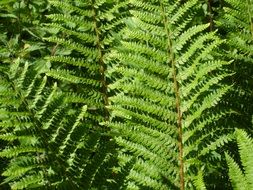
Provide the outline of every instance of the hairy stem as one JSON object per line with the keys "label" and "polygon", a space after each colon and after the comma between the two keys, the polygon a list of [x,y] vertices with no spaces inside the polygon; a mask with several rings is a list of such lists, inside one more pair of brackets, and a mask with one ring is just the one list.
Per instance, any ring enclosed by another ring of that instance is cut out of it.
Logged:
{"label": "hairy stem", "polygon": [[177,73],[175,57],[172,46],[172,41],[170,37],[171,36],[171,32],[169,28],[168,27],[168,22],[169,24],[165,11],[164,6],[161,4],[162,11],[163,15],[163,19],[164,25],[166,32],[168,40],[167,46],[168,60],[168,64],[171,63],[173,78],[173,82],[175,94],[176,102],[175,104],[177,113],[177,118],[178,138],[179,158],[179,164],[180,172],[179,170],[180,182],[180,190],[184,190],[185,189],[184,170],[183,150],[183,145],[182,122],[182,118],[180,93],[179,92],[179,87],[177,79]]}

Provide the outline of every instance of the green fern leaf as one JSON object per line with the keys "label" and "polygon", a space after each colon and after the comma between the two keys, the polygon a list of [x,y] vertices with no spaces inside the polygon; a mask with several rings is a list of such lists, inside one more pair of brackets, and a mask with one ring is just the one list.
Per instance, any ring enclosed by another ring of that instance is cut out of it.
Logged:
{"label": "green fern leaf", "polygon": [[241,168],[234,160],[230,155],[226,153],[226,157],[227,163],[229,167],[229,176],[231,180],[232,185],[234,189],[251,189],[253,186],[252,187],[253,182],[252,180],[253,172],[252,161],[253,155],[249,150],[252,146],[253,143],[252,138],[249,137],[246,132],[240,129],[237,129],[235,133],[239,149],[243,170]]}
{"label": "green fern leaf", "polygon": [[[109,99],[111,103],[109,107],[112,111],[112,122],[107,122],[116,136],[116,141],[122,148],[125,154],[137,159],[129,173],[125,182],[126,189],[143,189],[147,188],[156,189],[191,189],[198,170],[204,168],[211,171],[208,157],[212,154],[217,154],[216,150],[234,138],[229,133],[229,129],[225,132],[220,130],[216,123],[220,123],[224,115],[233,113],[229,111],[216,111],[223,97],[232,88],[221,82],[232,74],[223,69],[231,63],[220,59],[214,52],[224,41],[218,38],[215,32],[207,33],[208,25],[189,26],[198,2],[193,0],[182,3],[175,1],[170,2],[160,1],[145,2],[132,0],[132,10],[130,10],[132,17],[126,20],[127,27],[122,30],[123,39],[119,46],[107,56],[107,61],[114,65],[108,71],[108,75],[114,82],[108,86],[117,93]],[[152,172],[144,168],[152,168]],[[215,158],[218,162],[221,156]]]}
{"label": "green fern leaf", "polygon": [[239,148],[239,152],[241,157],[242,164],[245,171],[245,176],[247,184],[248,182],[248,187],[249,189],[253,188],[253,183],[252,179],[253,175],[253,168],[252,163],[253,153],[250,151],[249,151],[252,146],[253,142],[253,140],[247,135],[245,131],[239,130],[236,131],[238,143]]}

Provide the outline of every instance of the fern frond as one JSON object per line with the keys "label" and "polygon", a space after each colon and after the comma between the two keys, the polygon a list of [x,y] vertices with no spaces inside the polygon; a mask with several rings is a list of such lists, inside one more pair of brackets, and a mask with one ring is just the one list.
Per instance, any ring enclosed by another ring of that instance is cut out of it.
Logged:
{"label": "fern frond", "polygon": [[[11,67],[5,78],[6,83],[5,88],[11,93],[7,94],[1,91],[0,108],[1,115],[0,128],[0,139],[7,142],[5,147],[0,150],[0,156],[9,159],[10,161],[2,175],[5,176],[4,183],[8,183],[12,189],[37,188],[43,188],[60,189],[64,187],[74,187],[77,189],[84,187],[88,189],[93,186],[100,184],[97,175],[112,162],[112,153],[107,151],[108,145],[112,151],[113,143],[107,135],[102,135],[107,132],[98,126],[94,127],[93,123],[98,123],[104,120],[100,117],[87,112],[96,112],[100,104],[94,108],[83,104],[88,99],[84,98],[79,102],[81,98],[73,97],[74,94],[61,92],[56,83],[51,87],[48,83],[46,76],[42,78],[34,69],[31,64],[26,63],[24,67],[22,62],[17,61],[18,66],[14,72]],[[9,98],[18,100],[14,105],[12,101],[7,103],[2,101],[5,96]],[[108,169],[102,173],[106,173],[112,178],[112,171]],[[72,104],[84,105],[81,108],[77,107],[73,109]],[[15,75],[10,75],[13,71]],[[15,77],[10,79],[10,76]]]}
{"label": "fern frond", "polygon": [[[40,130],[38,124],[40,123],[34,117],[34,112],[38,107],[35,109],[28,108],[41,99],[39,97],[42,92],[46,92],[48,90],[44,86],[38,89],[36,86],[40,83],[40,77],[36,72],[33,65],[29,64],[28,62],[24,63],[21,60],[17,59],[7,71],[4,79],[9,85],[5,86],[9,93],[1,93],[0,97],[1,106],[1,110],[5,117],[2,117],[0,123],[1,128],[0,131],[0,138],[8,143],[6,145],[0,152],[0,157],[7,157],[11,162],[3,173],[6,178],[3,183],[9,183],[12,189],[19,189],[28,188],[34,186],[42,186],[41,181],[43,181],[42,175],[37,175],[35,171],[43,165],[39,161],[39,156],[45,153],[45,149],[42,145],[44,141],[40,141]],[[33,96],[40,91],[40,92],[36,98]],[[31,158],[29,162],[27,162],[27,158]],[[8,101],[6,103],[2,100]],[[32,103],[34,99],[35,103]],[[16,100],[15,102],[11,100]]]}
{"label": "fern frond", "polygon": [[[65,104],[74,106],[72,108],[63,106],[58,107],[53,112],[45,113],[44,119],[49,118],[43,124],[51,145],[50,150],[54,149],[55,153],[51,152],[49,158],[53,161],[55,156],[58,163],[51,165],[55,178],[52,182],[52,187],[63,188],[86,188],[84,189],[100,188],[113,185],[115,176],[112,169],[115,164],[113,152],[115,151],[115,146],[107,126],[101,125],[109,120],[109,115],[107,107],[108,101],[107,79],[105,73],[107,69],[107,65],[105,61],[106,56],[114,43],[118,43],[118,33],[124,24],[122,21],[127,12],[128,1],[106,1],[102,0],[88,1],[57,1],[51,0],[50,4],[59,9],[60,13],[51,14],[47,17],[52,21],[46,27],[54,28],[59,33],[44,39],[55,44],[55,48],[47,59],[51,62],[52,66],[46,74],[50,79],[57,81],[62,90],[61,95]],[[61,48],[69,52],[66,56],[60,52]],[[66,176],[60,176],[61,173],[66,173]],[[63,120],[59,119],[63,113]]]}
{"label": "fern frond", "polygon": [[[232,114],[231,110],[217,112],[219,103],[227,92],[232,88],[221,81],[232,75],[223,68],[232,63],[220,59],[214,52],[224,41],[218,38],[216,32],[206,33],[208,25],[189,26],[192,18],[197,7],[197,1],[193,0],[186,3],[158,1],[147,2],[131,0],[132,10],[130,10],[132,17],[125,21],[127,25],[122,31],[123,39],[119,46],[107,56],[107,61],[115,65],[108,70],[108,75],[114,81],[108,87],[118,93],[114,96],[109,98],[112,121],[108,123],[116,137],[116,141],[123,149],[125,154],[136,159],[125,183],[128,189],[149,188],[154,189],[191,188],[198,170],[203,167],[209,170],[212,163],[203,163],[203,159],[207,162],[207,157],[232,139],[228,128],[226,132],[220,130],[216,124],[221,122],[224,115]],[[148,170],[143,168],[153,168],[153,173]]]}

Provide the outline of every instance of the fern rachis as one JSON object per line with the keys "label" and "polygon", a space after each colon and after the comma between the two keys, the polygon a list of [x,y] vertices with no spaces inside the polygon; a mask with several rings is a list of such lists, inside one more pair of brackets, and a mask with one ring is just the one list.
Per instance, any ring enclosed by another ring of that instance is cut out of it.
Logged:
{"label": "fern rachis", "polygon": [[[123,153],[128,154],[129,158],[135,157],[138,161],[129,174],[126,183],[129,189],[148,188],[156,189],[177,188],[183,189],[192,187],[193,176],[198,174],[194,172],[202,167],[209,167],[201,161],[209,156],[216,147],[220,146],[232,138],[229,134],[219,134],[216,127],[211,124],[215,121],[219,123],[222,115],[230,112],[219,113],[211,119],[208,115],[215,111],[215,106],[230,87],[221,83],[222,80],[230,75],[222,70],[222,66],[230,64],[211,54],[223,42],[213,32],[205,33],[209,25],[188,26],[192,16],[184,20],[184,15],[194,10],[197,2],[193,0],[181,5],[178,1],[168,3],[161,1],[148,2],[140,1],[132,1],[132,18],[127,21],[128,27],[124,29],[124,39],[121,46],[116,51],[112,53],[108,59],[116,63],[109,71],[110,77],[115,78],[115,82],[109,86],[112,90],[116,89],[119,93],[110,98],[113,122],[108,125],[120,135],[116,139],[119,145],[123,147]],[[143,167],[155,168],[155,174],[149,174]],[[155,137],[161,139],[161,145],[147,142],[153,142]],[[160,145],[162,150],[171,150],[163,153],[159,150]],[[214,132],[218,135],[213,136]]]}

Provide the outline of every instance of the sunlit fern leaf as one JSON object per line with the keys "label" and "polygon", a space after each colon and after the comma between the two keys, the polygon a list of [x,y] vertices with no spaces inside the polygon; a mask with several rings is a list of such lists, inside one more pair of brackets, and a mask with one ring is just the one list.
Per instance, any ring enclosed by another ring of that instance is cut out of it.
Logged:
{"label": "sunlit fern leaf", "polygon": [[244,175],[243,177],[243,173],[240,169],[239,165],[234,161],[232,157],[227,154],[226,153],[226,158],[229,168],[229,173],[230,173],[229,175],[232,182],[233,187],[234,189],[238,189],[247,190],[248,188],[247,189],[247,185]]}
{"label": "sunlit fern leaf", "polygon": [[[105,73],[107,67],[104,61],[104,56],[109,50],[116,37],[115,33],[122,28],[122,18],[126,13],[128,1],[124,1],[120,2],[116,1],[67,1],[50,1],[50,4],[60,9],[63,12],[48,15],[48,18],[52,20],[48,27],[56,29],[60,31],[58,36],[52,36],[46,39],[48,41],[56,44],[55,51],[52,49],[52,56],[47,58],[53,63],[52,69],[46,74],[60,81],[60,85],[65,85],[65,91],[74,92],[85,99],[88,106],[88,112],[90,112],[89,106],[90,107],[94,108],[94,102],[96,102],[96,110],[97,115],[104,114],[108,119],[108,115],[103,107],[107,104],[107,91]],[[57,52],[57,48],[62,48],[70,50],[72,53],[69,55],[61,55],[61,52]],[[92,122],[97,122],[96,119]]]}
{"label": "sunlit fern leaf", "polygon": [[242,130],[237,130],[236,132],[240,156],[241,157],[242,165],[243,166],[246,179],[246,180],[248,184],[248,188],[251,189],[253,188],[253,182],[252,178],[253,174],[253,168],[252,161],[253,155],[252,151],[249,151],[253,144],[253,142],[252,138],[248,136],[246,132]]}
{"label": "sunlit fern leaf", "polygon": [[[238,144],[241,161],[241,165],[238,164],[230,155],[226,153],[226,158],[229,168],[229,176],[231,180],[232,185],[235,190],[239,189],[242,190],[252,189],[253,187],[253,179],[252,181],[253,173],[253,169],[252,162],[253,156],[252,151],[248,151],[252,148],[253,142],[252,138],[248,136],[246,132],[244,130],[238,129],[237,128],[235,135],[236,135],[237,143]],[[241,167],[242,164],[242,169]]]}
{"label": "sunlit fern leaf", "polygon": [[194,185],[197,190],[206,190],[206,188],[203,177],[203,174],[200,170],[194,181]]}
{"label": "sunlit fern leaf", "polygon": [[[198,1],[190,0],[183,4],[178,1],[139,1],[131,0],[132,9],[130,10],[132,17],[126,20],[127,27],[122,30],[123,39],[120,45],[106,57],[108,61],[115,65],[108,70],[108,75],[114,82],[108,86],[117,94],[110,98],[112,121],[108,124],[117,136],[116,141],[123,149],[125,154],[137,160],[125,181],[126,189],[142,189],[146,188],[157,189],[193,189],[193,182],[201,167],[210,172],[211,159],[219,162],[221,156],[212,156],[218,154],[217,149],[232,139],[231,130],[221,122],[224,116],[233,113],[228,110],[219,110],[218,106],[224,95],[230,90],[231,86],[225,85],[222,81],[232,74],[224,68],[231,63],[223,60],[214,53],[223,42],[215,32],[207,33],[208,25],[191,26],[190,24],[196,10]],[[225,130],[220,130],[221,126]]]}

